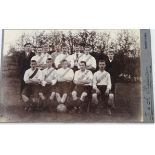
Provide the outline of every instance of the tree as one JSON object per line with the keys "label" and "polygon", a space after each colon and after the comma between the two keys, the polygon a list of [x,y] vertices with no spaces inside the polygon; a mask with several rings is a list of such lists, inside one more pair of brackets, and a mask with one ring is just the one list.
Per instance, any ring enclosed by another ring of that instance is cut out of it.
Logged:
{"label": "tree", "polygon": [[127,30],[123,30],[117,34],[117,41],[116,45],[117,43],[117,48],[121,51],[126,55],[130,55],[135,57],[137,54],[136,52],[139,52],[139,48],[137,47],[139,47],[138,42],[138,36],[135,35],[137,34],[132,33]]}

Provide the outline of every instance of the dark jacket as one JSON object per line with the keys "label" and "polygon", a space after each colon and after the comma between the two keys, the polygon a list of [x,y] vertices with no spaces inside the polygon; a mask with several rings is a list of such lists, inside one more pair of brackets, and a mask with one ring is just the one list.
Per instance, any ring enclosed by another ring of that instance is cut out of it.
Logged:
{"label": "dark jacket", "polygon": [[30,68],[30,64],[31,58],[36,54],[32,52],[27,56],[25,52],[23,51],[22,51],[19,56],[18,63],[19,61],[20,75],[23,77],[26,70]]}
{"label": "dark jacket", "polygon": [[106,66],[106,72],[107,70],[110,74],[112,82],[116,82],[119,74],[119,63],[118,62],[115,58],[110,62],[108,58]]}

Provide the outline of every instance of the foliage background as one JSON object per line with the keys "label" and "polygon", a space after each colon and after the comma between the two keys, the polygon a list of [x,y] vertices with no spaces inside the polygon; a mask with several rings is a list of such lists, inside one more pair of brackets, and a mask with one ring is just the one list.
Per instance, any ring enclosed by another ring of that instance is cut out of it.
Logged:
{"label": "foliage background", "polygon": [[[78,43],[87,44],[88,44],[92,47],[92,51],[90,52],[95,52],[95,47],[100,46],[101,53],[102,52],[106,54],[109,50],[113,50],[115,53],[115,57],[119,63],[120,69],[120,74],[121,72],[119,79],[121,82],[125,81],[125,82],[129,81],[130,82],[140,81],[140,32],[137,30],[129,30],[125,29],[127,30],[6,30],[4,32],[4,48],[3,52],[6,58],[7,57],[14,57],[14,59],[18,59],[18,56],[20,52],[24,50],[23,48],[25,43],[29,42],[33,44],[33,51],[35,52],[37,46],[41,46],[46,43],[49,45],[49,50],[51,53],[55,52],[56,48],[60,46],[64,43],[68,44],[70,54],[74,52],[74,45]],[[16,31],[16,33],[12,33],[15,32]]]}

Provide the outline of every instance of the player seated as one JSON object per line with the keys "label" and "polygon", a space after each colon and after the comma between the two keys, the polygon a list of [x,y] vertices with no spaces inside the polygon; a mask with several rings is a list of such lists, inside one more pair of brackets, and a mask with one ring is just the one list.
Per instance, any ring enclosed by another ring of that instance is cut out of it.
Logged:
{"label": "player seated", "polygon": [[24,75],[24,80],[26,84],[22,92],[22,99],[24,103],[25,107],[26,112],[27,111],[31,111],[33,109],[35,101],[36,103],[37,101],[39,90],[41,85],[40,85],[42,78],[42,74],[41,69],[40,71],[37,67],[37,62],[35,60],[31,60],[30,67],[31,65],[31,68],[27,70],[26,71]]}
{"label": "player seated", "polygon": [[90,93],[91,95],[92,83],[93,75],[91,71],[86,69],[86,63],[85,61],[81,61],[79,64],[80,70],[79,70],[75,72],[74,81],[73,81],[76,85],[72,93],[73,102],[73,106],[75,110],[75,107],[79,107],[79,111],[80,113],[83,112],[84,108],[86,110],[85,108],[87,108],[86,99],[86,98]]}
{"label": "player seated", "polygon": [[62,60],[62,68],[58,69],[57,72],[57,80],[56,91],[56,95],[57,103],[60,104],[66,104],[67,96],[69,95],[72,81],[73,81],[74,75],[74,74],[73,70],[68,67],[68,61],[66,60]]}
{"label": "player seated", "polygon": [[42,102],[43,108],[47,107],[50,110],[51,109],[53,104],[54,104],[55,90],[55,85],[57,81],[57,75],[56,71],[53,67],[53,60],[50,58],[48,58],[46,62],[47,68],[43,70],[42,71],[42,78],[43,76],[41,84],[42,85],[41,90],[39,93],[40,98]]}
{"label": "player seated", "polygon": [[109,93],[111,89],[111,81],[110,74],[106,71],[105,70],[106,64],[105,60],[100,60],[99,63],[99,69],[98,71],[94,73],[93,82],[93,88],[92,101],[92,105],[96,110],[97,113],[100,113],[102,106],[106,106],[108,114],[111,115],[111,107],[108,103],[109,95]]}

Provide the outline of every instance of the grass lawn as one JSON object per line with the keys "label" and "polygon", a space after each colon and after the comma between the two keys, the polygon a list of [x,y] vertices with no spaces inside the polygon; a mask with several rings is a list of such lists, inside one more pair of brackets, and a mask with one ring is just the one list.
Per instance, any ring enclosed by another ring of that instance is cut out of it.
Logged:
{"label": "grass lawn", "polygon": [[105,122],[139,122],[140,120],[141,108],[141,104],[140,83],[117,83],[116,86],[116,96],[115,101],[116,107],[117,108],[112,111],[112,116],[108,116],[104,112],[99,115],[93,113],[77,114],[60,113],[52,112],[32,112],[28,113],[23,110],[20,99],[20,95],[19,91],[20,83],[19,79],[9,78],[6,79],[8,80],[3,81],[1,89],[2,89],[1,99],[0,110],[0,122],[51,122],[76,123],[83,122],[83,123],[87,122],[91,123],[92,122],[96,123]]}

